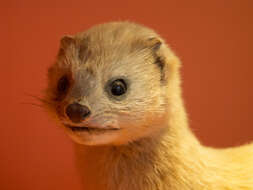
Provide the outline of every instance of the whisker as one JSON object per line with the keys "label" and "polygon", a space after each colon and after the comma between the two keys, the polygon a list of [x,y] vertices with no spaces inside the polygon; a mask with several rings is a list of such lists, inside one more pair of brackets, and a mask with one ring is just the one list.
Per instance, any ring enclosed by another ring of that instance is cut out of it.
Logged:
{"label": "whisker", "polygon": [[30,105],[42,108],[44,108],[44,106],[39,104],[32,103],[28,102],[21,102],[21,104]]}
{"label": "whisker", "polygon": [[46,100],[42,98],[31,94],[26,93],[24,94],[35,99],[43,103],[50,105],[52,105],[52,103],[47,100]]}

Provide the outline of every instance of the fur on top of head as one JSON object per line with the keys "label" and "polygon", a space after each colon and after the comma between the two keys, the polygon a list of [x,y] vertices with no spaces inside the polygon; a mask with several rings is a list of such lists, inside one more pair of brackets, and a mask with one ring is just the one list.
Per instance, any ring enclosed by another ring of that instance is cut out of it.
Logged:
{"label": "fur on top of head", "polygon": [[176,81],[179,63],[178,59],[167,46],[163,40],[152,30],[140,25],[128,22],[113,22],[95,26],[86,31],[77,34],[72,36],[65,36],[61,39],[59,52],[55,63],[49,69],[48,76],[49,80],[46,95],[47,102],[51,102],[46,107],[54,116],[58,122],[66,131],[75,142],[87,145],[116,144],[124,144],[150,135],[158,132],[167,127],[168,113],[172,107],[170,98],[174,96],[171,91],[179,85]]}

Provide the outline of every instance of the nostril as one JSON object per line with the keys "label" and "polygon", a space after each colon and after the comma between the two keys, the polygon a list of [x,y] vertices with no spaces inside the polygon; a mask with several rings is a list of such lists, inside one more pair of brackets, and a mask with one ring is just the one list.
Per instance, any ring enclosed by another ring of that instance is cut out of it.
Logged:
{"label": "nostril", "polygon": [[89,114],[90,116],[90,111],[88,109],[87,111],[83,111],[82,117],[84,118],[88,116]]}
{"label": "nostril", "polygon": [[91,112],[90,111],[88,107],[87,106],[76,103],[75,103],[68,105],[66,109],[66,114],[69,118],[72,121],[76,123],[78,123],[82,121],[88,116],[89,116]]}

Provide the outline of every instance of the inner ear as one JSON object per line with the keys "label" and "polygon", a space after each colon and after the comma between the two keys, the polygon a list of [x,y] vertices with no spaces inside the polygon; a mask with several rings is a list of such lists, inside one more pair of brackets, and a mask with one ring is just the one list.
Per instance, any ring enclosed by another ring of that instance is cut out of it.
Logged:
{"label": "inner ear", "polygon": [[63,36],[60,41],[60,47],[64,49],[72,44],[76,43],[75,42],[75,41],[74,37],[70,35],[65,35],[67,36]]}
{"label": "inner ear", "polygon": [[63,36],[60,41],[60,47],[58,53],[58,57],[59,57],[63,56],[66,52],[66,51],[71,44],[75,44],[75,38],[73,36],[67,35],[65,36]]}
{"label": "inner ear", "polygon": [[147,42],[148,47],[152,49],[154,51],[158,51],[160,48],[162,44],[161,40],[155,37],[152,37],[148,39]]}

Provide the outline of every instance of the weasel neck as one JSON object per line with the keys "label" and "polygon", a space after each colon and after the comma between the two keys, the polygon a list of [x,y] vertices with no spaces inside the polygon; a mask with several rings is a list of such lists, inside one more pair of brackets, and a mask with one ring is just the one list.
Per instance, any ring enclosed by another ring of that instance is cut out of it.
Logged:
{"label": "weasel neck", "polygon": [[[90,146],[76,145],[77,162],[78,168],[81,172],[82,180],[86,190],[98,189],[105,190],[125,190],[129,189],[134,190],[159,190],[172,189],[176,190],[189,185],[193,183],[189,178],[188,182],[189,168],[199,168],[193,166],[200,158],[200,146],[197,140],[190,130],[187,125],[187,121],[184,110],[174,112],[177,116],[170,117],[167,129],[157,136],[153,136],[141,139],[138,141],[119,146]],[[177,117],[177,120],[172,119]]]}

